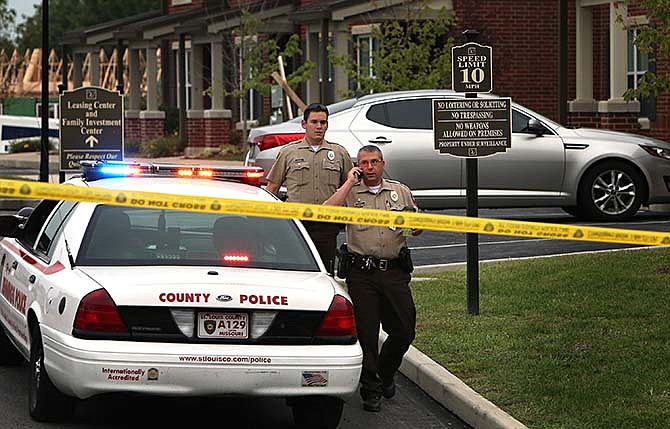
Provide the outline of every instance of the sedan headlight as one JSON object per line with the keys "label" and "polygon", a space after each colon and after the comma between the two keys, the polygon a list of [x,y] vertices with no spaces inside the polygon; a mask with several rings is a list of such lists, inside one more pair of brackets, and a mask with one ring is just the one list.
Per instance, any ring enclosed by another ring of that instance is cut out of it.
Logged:
{"label": "sedan headlight", "polygon": [[653,146],[640,145],[641,148],[651,155],[668,160],[670,160],[670,149],[669,149]]}

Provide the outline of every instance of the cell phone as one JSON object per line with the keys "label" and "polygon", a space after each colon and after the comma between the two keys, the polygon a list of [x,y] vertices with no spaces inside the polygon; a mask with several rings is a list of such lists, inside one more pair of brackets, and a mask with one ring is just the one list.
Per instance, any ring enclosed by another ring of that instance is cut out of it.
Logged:
{"label": "cell phone", "polygon": [[361,179],[361,175],[359,171],[354,171],[353,173],[356,179],[356,180],[360,181]]}

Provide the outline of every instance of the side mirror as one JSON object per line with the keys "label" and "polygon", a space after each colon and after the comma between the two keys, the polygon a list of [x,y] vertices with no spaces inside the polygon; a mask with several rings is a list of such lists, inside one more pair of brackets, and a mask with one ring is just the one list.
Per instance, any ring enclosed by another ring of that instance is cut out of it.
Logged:
{"label": "side mirror", "polygon": [[27,219],[17,215],[0,215],[0,237],[19,238],[23,234],[23,230],[22,226]]}
{"label": "side mirror", "polygon": [[541,136],[546,132],[546,128],[535,118],[530,118],[528,121],[527,129],[532,132],[537,136]]}

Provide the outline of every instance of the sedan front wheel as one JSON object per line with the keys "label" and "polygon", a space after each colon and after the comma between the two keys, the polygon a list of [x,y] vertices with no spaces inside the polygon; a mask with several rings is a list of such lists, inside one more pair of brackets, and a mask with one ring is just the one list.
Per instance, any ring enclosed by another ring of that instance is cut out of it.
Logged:
{"label": "sedan front wheel", "polygon": [[586,217],[593,219],[615,221],[624,220],[633,216],[641,206],[644,183],[640,174],[632,167],[624,162],[616,161],[607,161],[592,168],[587,172],[580,183],[579,202],[579,211]]}

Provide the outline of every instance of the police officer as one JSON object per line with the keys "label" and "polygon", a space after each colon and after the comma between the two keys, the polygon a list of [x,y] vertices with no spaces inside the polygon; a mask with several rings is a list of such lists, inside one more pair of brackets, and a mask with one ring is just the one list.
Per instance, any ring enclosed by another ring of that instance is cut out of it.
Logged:
{"label": "police officer", "polygon": [[[268,184],[266,189],[278,196],[281,184],[286,183],[288,201],[316,204],[321,204],[336,191],[336,189],[346,181],[349,170],[353,167],[353,163],[346,149],[338,144],[327,142],[324,137],[328,127],[328,109],[324,104],[315,103],[309,105],[305,110],[301,124],[305,131],[304,139],[286,145],[280,152],[267,176]],[[331,223],[302,221],[328,270],[332,275],[334,266],[337,236],[339,232],[339,225]]]}
{"label": "police officer", "polygon": [[[347,278],[348,289],[353,301],[358,336],[363,352],[363,363],[360,392],[365,410],[376,412],[381,409],[381,396],[391,398],[395,393],[394,375],[415,336],[416,311],[409,285],[411,278],[412,264],[406,244],[406,235],[419,235],[422,230],[348,224],[347,229],[347,245],[348,255],[339,257],[350,258],[351,268]],[[383,210],[418,210],[409,188],[399,182],[383,179],[384,162],[381,150],[375,146],[369,145],[361,148],[358,153],[358,164],[348,173],[347,181],[323,204]],[[379,323],[389,336],[378,353]]]}

